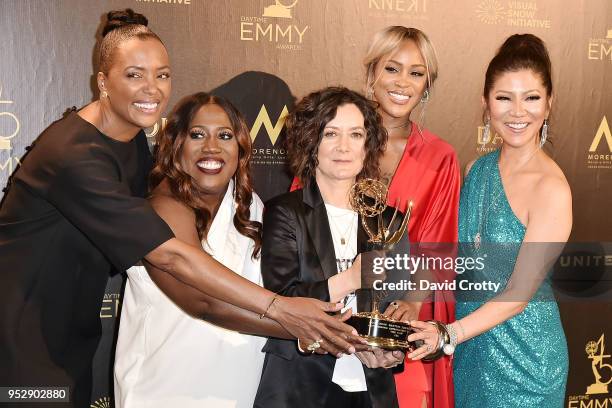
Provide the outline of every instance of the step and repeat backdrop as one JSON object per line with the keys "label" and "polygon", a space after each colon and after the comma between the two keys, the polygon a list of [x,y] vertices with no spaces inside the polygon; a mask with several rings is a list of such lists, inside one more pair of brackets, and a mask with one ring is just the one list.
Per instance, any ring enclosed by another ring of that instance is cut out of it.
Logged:
{"label": "step and repeat backdrop", "polygon": [[[1,0],[0,5],[0,186],[4,186],[31,142],[47,126],[71,106],[81,107],[98,97],[95,83],[97,42],[106,11],[129,7],[148,16],[150,27],[163,39],[170,53],[173,75],[171,106],[182,96],[198,91],[213,91],[232,100],[247,117],[253,141],[253,167],[256,189],[264,200],[287,190],[290,182],[283,145],[284,119],[298,99],[310,91],[329,85],[340,84],[363,91],[364,71],[362,60],[373,33],[388,25],[414,26],[426,32],[437,48],[441,72],[422,117],[426,127],[453,144],[463,164],[500,146],[501,138],[495,136],[487,145],[481,145],[482,127],[480,98],[487,64],[506,37],[514,33],[534,33],[544,39],[551,53],[556,91],[550,123],[553,144],[547,149],[564,171],[572,187],[574,202],[574,226],[571,239],[578,246],[561,257],[555,269],[565,276],[580,276],[581,285],[571,285],[560,303],[571,361],[565,406],[579,408],[612,407],[612,300],[612,292],[605,283],[612,280],[612,123],[612,3],[608,0],[573,1],[553,0],[155,0]],[[96,357],[91,407],[112,407],[112,349],[120,312],[123,276],[119,273],[111,278],[99,314],[105,332]],[[151,140],[164,124],[163,120],[147,132]]]}

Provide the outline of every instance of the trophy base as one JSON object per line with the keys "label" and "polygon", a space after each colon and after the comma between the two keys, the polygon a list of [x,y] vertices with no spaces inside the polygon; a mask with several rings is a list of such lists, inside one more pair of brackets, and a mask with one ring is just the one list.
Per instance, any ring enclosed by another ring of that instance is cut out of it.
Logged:
{"label": "trophy base", "polygon": [[391,319],[377,312],[359,312],[350,317],[346,323],[355,328],[360,336],[366,340],[368,345],[381,348],[387,350],[410,350],[414,349],[419,345],[414,342],[408,342],[407,337],[414,332],[410,324]]}
{"label": "trophy base", "polygon": [[607,394],[608,392],[608,388],[607,384],[597,382],[593,384],[588,386],[587,389],[586,394]]}
{"label": "trophy base", "polygon": [[396,340],[377,337],[369,336],[362,336],[366,341],[369,346],[376,347],[390,351],[395,350],[403,350],[412,349],[413,347],[411,343],[407,341],[400,341]]}

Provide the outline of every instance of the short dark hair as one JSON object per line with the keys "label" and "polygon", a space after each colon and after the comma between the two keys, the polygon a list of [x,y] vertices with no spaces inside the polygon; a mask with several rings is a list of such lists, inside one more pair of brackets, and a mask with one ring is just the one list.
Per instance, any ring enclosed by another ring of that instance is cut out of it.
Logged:
{"label": "short dark hair", "polygon": [[318,164],[318,148],[320,144],[325,126],[336,116],[337,108],[347,104],[353,104],[359,109],[363,116],[366,133],[365,149],[366,153],[362,170],[356,178],[378,178],[380,173],[379,168],[379,160],[384,150],[387,139],[387,133],[382,123],[382,119],[377,110],[377,104],[367,99],[362,95],[345,87],[328,87],[305,96],[296,106],[286,120],[287,134],[286,142],[289,165],[293,174],[306,184],[314,178],[316,168]]}

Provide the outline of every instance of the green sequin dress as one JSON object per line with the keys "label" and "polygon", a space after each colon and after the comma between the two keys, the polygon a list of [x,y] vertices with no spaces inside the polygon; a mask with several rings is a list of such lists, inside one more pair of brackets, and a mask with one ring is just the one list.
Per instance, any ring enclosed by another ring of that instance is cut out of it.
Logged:
{"label": "green sequin dress", "polygon": [[[455,407],[460,408],[522,408],[526,407],[549,408],[561,408],[564,403],[568,366],[567,345],[557,306],[551,291],[549,281],[545,280],[538,292],[545,300],[531,301],[522,313],[482,334],[459,345],[454,355]],[[459,216],[459,239],[464,256],[474,256],[486,246],[495,248],[486,264],[495,266],[488,267],[482,272],[494,281],[501,282],[503,288],[513,271],[519,248],[525,234],[525,227],[514,214],[504,192],[498,165],[499,154],[499,149],[478,159],[470,170],[461,193]],[[482,305],[486,299],[462,300],[462,296],[457,296],[456,318],[461,319]],[[481,246],[472,244],[480,231]]]}

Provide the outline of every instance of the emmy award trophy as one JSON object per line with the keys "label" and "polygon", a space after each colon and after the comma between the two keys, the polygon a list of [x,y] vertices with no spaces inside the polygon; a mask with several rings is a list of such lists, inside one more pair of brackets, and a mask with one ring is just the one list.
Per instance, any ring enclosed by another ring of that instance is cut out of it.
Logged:
{"label": "emmy award trophy", "polygon": [[[377,180],[369,179],[363,179],[354,184],[350,193],[350,202],[353,209],[360,214],[362,226],[369,237],[368,244],[368,250],[389,250],[398,243],[406,231],[412,208],[412,201],[408,205],[406,213],[398,228],[393,233],[390,229],[399,213],[396,207],[390,222],[386,226],[382,215],[387,206],[387,188],[385,184]],[[357,312],[346,322],[356,329],[360,336],[364,337],[369,345],[389,350],[412,349],[416,345],[410,343],[406,338],[414,331],[409,324],[392,319],[382,314],[379,310],[379,304],[387,295],[387,291],[378,291],[370,288],[371,300],[371,312]],[[375,222],[375,228],[370,227],[369,222],[373,218]]]}

